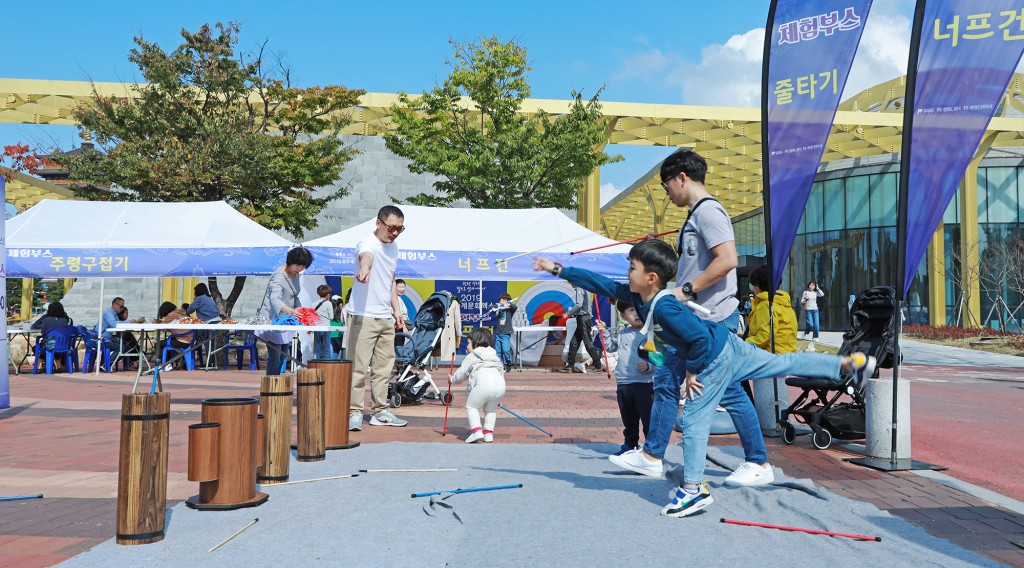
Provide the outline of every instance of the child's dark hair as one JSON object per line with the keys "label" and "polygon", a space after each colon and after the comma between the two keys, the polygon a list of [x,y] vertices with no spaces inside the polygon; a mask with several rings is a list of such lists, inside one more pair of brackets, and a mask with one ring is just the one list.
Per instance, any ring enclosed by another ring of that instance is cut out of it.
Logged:
{"label": "child's dark hair", "polygon": [[322,284],[317,287],[316,292],[319,297],[330,296],[333,292],[332,288],[326,284]]}
{"label": "child's dark hair", "polygon": [[767,265],[761,265],[754,269],[749,275],[748,279],[750,284],[758,288],[763,291],[768,291],[769,287],[769,270]]}
{"label": "child's dark hair", "polygon": [[493,347],[493,338],[491,332],[485,328],[475,328],[468,336],[469,341],[476,347]]}
{"label": "child's dark hair", "polygon": [[616,308],[619,313],[624,313],[626,309],[632,308],[634,306],[630,303],[622,300],[616,300],[615,305]]}
{"label": "child's dark hair", "polygon": [[502,293],[499,298],[503,300],[511,301],[512,299],[511,295],[507,293]]}
{"label": "child's dark hair", "polygon": [[656,239],[649,239],[638,243],[632,247],[629,253],[629,259],[634,260],[642,264],[646,273],[654,272],[659,278],[659,287],[664,289],[669,281],[674,277],[678,263],[678,258],[671,246],[664,242]]}

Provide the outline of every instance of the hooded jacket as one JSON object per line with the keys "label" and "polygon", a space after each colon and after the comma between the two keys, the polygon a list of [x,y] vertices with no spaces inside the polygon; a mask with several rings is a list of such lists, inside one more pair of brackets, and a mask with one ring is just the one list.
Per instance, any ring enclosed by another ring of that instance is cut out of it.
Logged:
{"label": "hooded jacket", "polygon": [[[779,290],[776,294],[773,304],[775,339],[775,353],[790,353],[796,351],[797,319],[791,304],[791,298],[787,292]],[[763,291],[755,296],[748,322],[749,332],[746,341],[752,343],[763,350],[771,351],[768,305],[768,291]]]}
{"label": "hooded jacket", "polygon": [[453,384],[468,380],[469,387],[474,388],[481,377],[487,376],[504,382],[504,366],[493,347],[477,347],[466,356],[461,365],[454,375],[452,380]]}

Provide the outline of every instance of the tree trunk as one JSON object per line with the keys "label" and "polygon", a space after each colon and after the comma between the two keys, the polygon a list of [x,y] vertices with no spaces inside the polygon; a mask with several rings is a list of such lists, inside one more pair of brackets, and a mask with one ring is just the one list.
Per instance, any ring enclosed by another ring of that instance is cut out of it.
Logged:
{"label": "tree trunk", "polygon": [[239,297],[246,281],[246,276],[236,276],[234,279],[234,284],[227,298],[223,297],[218,285],[218,281],[217,277],[208,277],[208,283],[211,295],[214,299],[220,313],[225,317],[230,317],[235,303]]}

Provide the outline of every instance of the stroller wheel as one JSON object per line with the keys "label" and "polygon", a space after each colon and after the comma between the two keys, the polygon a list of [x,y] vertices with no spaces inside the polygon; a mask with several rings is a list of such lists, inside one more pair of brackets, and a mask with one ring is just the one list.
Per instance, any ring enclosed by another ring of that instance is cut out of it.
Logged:
{"label": "stroller wheel", "polygon": [[399,408],[402,404],[402,399],[401,394],[395,393],[390,396],[390,403],[393,408]]}
{"label": "stroller wheel", "polygon": [[454,400],[454,396],[449,392],[445,392],[440,395],[439,400],[446,406],[450,406]]}
{"label": "stroller wheel", "polygon": [[785,444],[790,445],[794,443],[796,435],[794,426],[788,422],[781,422],[782,434],[782,438]]}
{"label": "stroller wheel", "polygon": [[825,450],[831,445],[833,438],[831,433],[827,428],[819,427],[814,431],[812,440],[814,447],[820,450]]}

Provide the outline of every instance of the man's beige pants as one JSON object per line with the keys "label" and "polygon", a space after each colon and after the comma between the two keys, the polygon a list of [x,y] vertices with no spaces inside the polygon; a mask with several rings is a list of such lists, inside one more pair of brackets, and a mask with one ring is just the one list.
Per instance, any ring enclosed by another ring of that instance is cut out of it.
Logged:
{"label": "man's beige pants", "polygon": [[351,326],[349,330],[349,348],[353,353],[352,382],[352,390],[350,408],[350,415],[362,415],[365,392],[366,375],[369,371],[371,388],[371,412],[375,414],[388,408],[388,385],[395,362],[395,320],[391,318],[378,318],[359,316],[351,316]]}

